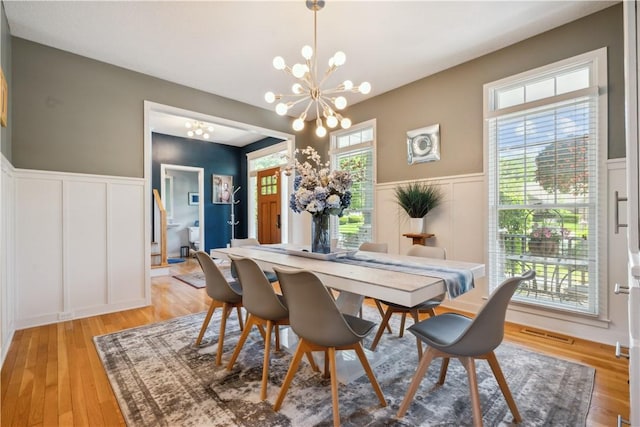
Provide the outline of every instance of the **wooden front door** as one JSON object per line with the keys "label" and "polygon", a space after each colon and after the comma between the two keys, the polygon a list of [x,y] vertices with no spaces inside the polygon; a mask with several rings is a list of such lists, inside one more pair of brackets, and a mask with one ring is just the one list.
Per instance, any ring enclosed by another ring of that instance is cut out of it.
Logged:
{"label": "wooden front door", "polygon": [[258,239],[261,244],[281,243],[281,229],[280,225],[281,215],[281,208],[280,167],[273,168],[259,171],[257,177],[257,185]]}

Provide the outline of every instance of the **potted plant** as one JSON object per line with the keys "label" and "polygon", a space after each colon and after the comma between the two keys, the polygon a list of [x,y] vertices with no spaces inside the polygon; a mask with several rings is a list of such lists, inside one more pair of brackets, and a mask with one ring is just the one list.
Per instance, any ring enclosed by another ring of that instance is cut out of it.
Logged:
{"label": "potted plant", "polygon": [[440,186],[430,183],[413,182],[402,186],[396,187],[394,193],[396,202],[408,215],[411,219],[411,233],[422,233],[423,229],[423,218],[433,209],[440,205],[443,199],[443,194]]}

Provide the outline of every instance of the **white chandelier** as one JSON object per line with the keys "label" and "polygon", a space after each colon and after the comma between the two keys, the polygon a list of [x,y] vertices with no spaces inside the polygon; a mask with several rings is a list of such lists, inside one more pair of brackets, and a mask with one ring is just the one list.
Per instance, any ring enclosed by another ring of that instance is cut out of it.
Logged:
{"label": "white chandelier", "polygon": [[[346,80],[335,88],[325,89],[320,88],[327,79],[337,68],[345,63],[346,59],[344,52],[338,51],[329,60],[329,66],[323,76],[319,76],[317,70],[317,59],[314,55],[317,51],[317,11],[322,9],[325,4],[325,0],[306,0],[306,7],[314,12],[314,35],[313,48],[305,44],[301,51],[305,64],[297,63],[291,67],[287,66],[284,59],[280,56],[276,56],[273,61],[273,66],[292,75],[300,81],[293,84],[291,94],[276,94],[270,91],[265,94],[265,100],[269,103],[281,100],[275,107],[276,113],[284,116],[294,106],[308,100],[306,108],[293,122],[292,128],[296,131],[303,130],[306,117],[311,107],[315,103],[316,117],[316,135],[323,138],[327,132],[322,119],[329,128],[335,128],[339,123],[343,129],[351,127],[351,120],[343,116],[336,111],[344,109],[347,105],[347,99],[343,96],[338,94],[346,92],[358,92],[366,95],[372,90],[369,82],[364,82],[356,87],[350,80]],[[287,102],[282,100],[286,97],[294,99]]]}
{"label": "white chandelier", "polygon": [[212,126],[199,121],[187,121],[184,126],[188,129],[187,134],[190,137],[194,137],[196,135],[205,139],[210,139],[210,134],[214,130]]}

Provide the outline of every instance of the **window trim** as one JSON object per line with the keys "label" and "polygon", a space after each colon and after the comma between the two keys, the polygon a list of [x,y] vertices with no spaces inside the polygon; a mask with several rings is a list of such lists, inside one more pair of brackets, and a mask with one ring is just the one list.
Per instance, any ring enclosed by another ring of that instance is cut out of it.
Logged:
{"label": "window trim", "polygon": [[[595,313],[575,312],[521,302],[513,303],[527,312],[547,315],[552,312],[561,313],[574,318],[596,319],[600,321],[608,321],[608,266],[606,261],[608,252],[608,210],[607,206],[608,188],[608,171],[607,167],[608,151],[608,106],[607,47],[598,49],[485,84],[483,88],[483,144],[484,160],[483,164],[487,196],[487,210],[488,216],[486,235],[491,239],[490,229],[492,220],[497,216],[496,209],[490,206],[492,181],[489,165],[490,159],[490,120],[496,117],[574,97],[582,92],[587,95],[597,95],[597,114],[596,118],[598,143],[597,150],[596,165],[598,176],[595,190],[597,199],[597,224],[596,228],[598,245],[596,249],[598,271]],[[581,89],[567,93],[496,110],[497,101],[495,95],[498,90],[516,86],[530,80],[560,73],[565,69],[569,70],[589,63],[593,63],[590,79],[590,89]],[[489,281],[496,266],[492,262],[491,254],[487,253],[487,277]],[[491,293],[492,285],[488,282],[487,295]]]}
{"label": "window trim", "polygon": [[[377,163],[377,119],[374,118],[351,126],[350,128],[330,132],[330,141],[328,154],[330,159],[330,164],[333,169],[335,156],[347,152],[352,151],[353,147],[336,148],[338,137],[360,130],[368,128],[372,128],[372,141],[368,141],[360,144],[356,147],[361,148],[371,147],[372,151],[372,162],[373,166],[372,177],[372,209],[371,220],[372,238],[377,241],[377,231],[375,209],[376,205]],[[337,222],[333,221],[331,227],[334,228]],[[334,235],[332,230],[330,230],[331,235]]]}

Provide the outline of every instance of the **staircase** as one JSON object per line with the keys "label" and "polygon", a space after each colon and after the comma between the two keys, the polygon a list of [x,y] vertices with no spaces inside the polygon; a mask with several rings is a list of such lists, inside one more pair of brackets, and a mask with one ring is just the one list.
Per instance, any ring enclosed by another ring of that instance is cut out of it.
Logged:
{"label": "staircase", "polygon": [[153,189],[154,203],[154,241],[151,242],[151,276],[167,275],[169,272],[169,264],[167,261],[167,224],[166,211],[157,189]]}

